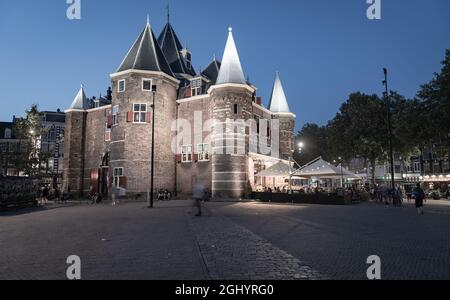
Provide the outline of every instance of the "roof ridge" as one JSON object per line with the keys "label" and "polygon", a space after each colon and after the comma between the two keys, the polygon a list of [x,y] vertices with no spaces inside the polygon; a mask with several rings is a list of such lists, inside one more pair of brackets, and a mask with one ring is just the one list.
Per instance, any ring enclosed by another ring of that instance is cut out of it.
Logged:
{"label": "roof ridge", "polygon": [[137,61],[142,49],[142,45],[145,38],[145,35],[149,25],[149,23],[147,23],[146,27],[145,27],[143,35],[140,41],[140,42],[136,55],[135,59],[133,63],[133,70],[136,67]]}
{"label": "roof ridge", "polygon": [[[181,64],[181,68],[182,68],[184,74],[187,74],[187,70],[184,68],[188,66],[184,66],[184,61],[180,56],[180,54],[177,48],[176,51],[177,49],[176,53],[177,51],[177,56]],[[171,25],[170,24],[169,22],[168,24],[172,30],[171,30],[173,34],[172,35],[172,39],[176,48],[177,44],[175,38],[175,33]]]}

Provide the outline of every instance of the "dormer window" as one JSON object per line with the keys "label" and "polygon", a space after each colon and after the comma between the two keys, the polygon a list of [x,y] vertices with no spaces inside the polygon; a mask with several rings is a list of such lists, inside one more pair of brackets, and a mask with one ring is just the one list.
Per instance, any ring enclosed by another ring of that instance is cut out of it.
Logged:
{"label": "dormer window", "polygon": [[195,79],[191,81],[191,95],[193,96],[197,96],[202,94],[202,79]]}
{"label": "dormer window", "polygon": [[121,93],[125,92],[126,87],[125,80],[119,80],[118,83],[118,92]]}

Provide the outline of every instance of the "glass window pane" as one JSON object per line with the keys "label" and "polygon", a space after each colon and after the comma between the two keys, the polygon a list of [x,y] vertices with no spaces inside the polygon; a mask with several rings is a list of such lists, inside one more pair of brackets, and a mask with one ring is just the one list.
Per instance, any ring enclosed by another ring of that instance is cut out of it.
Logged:
{"label": "glass window pane", "polygon": [[142,104],[141,106],[141,110],[142,112],[146,112],[146,104]]}
{"label": "glass window pane", "polygon": [[134,104],[136,105],[134,105],[134,110],[135,112],[139,111],[139,105]]}
{"label": "glass window pane", "polygon": [[151,81],[149,80],[144,80],[143,83],[143,89],[147,91],[150,91],[151,89]]}

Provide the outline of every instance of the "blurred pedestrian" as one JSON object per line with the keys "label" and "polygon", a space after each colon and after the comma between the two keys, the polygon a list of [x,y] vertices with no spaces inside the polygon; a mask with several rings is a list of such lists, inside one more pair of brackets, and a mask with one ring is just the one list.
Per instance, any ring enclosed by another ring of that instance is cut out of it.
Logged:
{"label": "blurred pedestrian", "polygon": [[417,211],[419,215],[423,215],[424,214],[423,205],[424,205],[425,193],[421,186],[419,182],[413,192],[413,196],[415,200],[415,205],[417,209]]}
{"label": "blurred pedestrian", "polygon": [[202,214],[202,203],[200,203],[204,200],[205,194],[205,187],[200,183],[196,183],[198,184],[195,184],[193,192],[193,197],[195,201],[198,211],[198,213],[194,216],[196,216],[200,217]]}

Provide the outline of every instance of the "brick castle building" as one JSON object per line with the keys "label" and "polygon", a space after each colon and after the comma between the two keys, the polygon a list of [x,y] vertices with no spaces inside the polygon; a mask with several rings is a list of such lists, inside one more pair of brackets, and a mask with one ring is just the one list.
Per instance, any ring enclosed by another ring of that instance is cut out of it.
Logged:
{"label": "brick castle building", "polygon": [[[106,196],[109,188],[114,185],[126,188],[128,195],[145,195],[150,188],[152,133],[154,128],[154,171],[155,189],[166,189],[182,197],[189,197],[195,184],[201,183],[212,192],[214,198],[238,199],[246,196],[249,190],[259,185],[271,186],[275,183],[274,179],[256,178],[255,174],[268,166],[281,160],[289,161],[293,153],[293,134],[296,117],[290,110],[277,72],[269,107],[265,109],[256,93],[256,88],[245,79],[230,27],[222,63],[214,59],[206,69],[198,73],[193,68],[190,51],[182,46],[169,21],[157,40],[148,21],[115,73],[110,75],[112,84],[112,101],[92,108],[82,87],[66,113],[64,164],[64,188],[85,195],[91,188]],[[262,147],[251,147],[256,140],[261,145],[269,146],[269,151],[261,151]],[[245,127],[234,126],[243,120],[249,121]],[[211,130],[202,130],[208,123],[212,123]],[[218,127],[225,128],[224,133],[219,135]],[[151,115],[155,100],[155,116]],[[180,139],[180,135],[193,137]]]}

